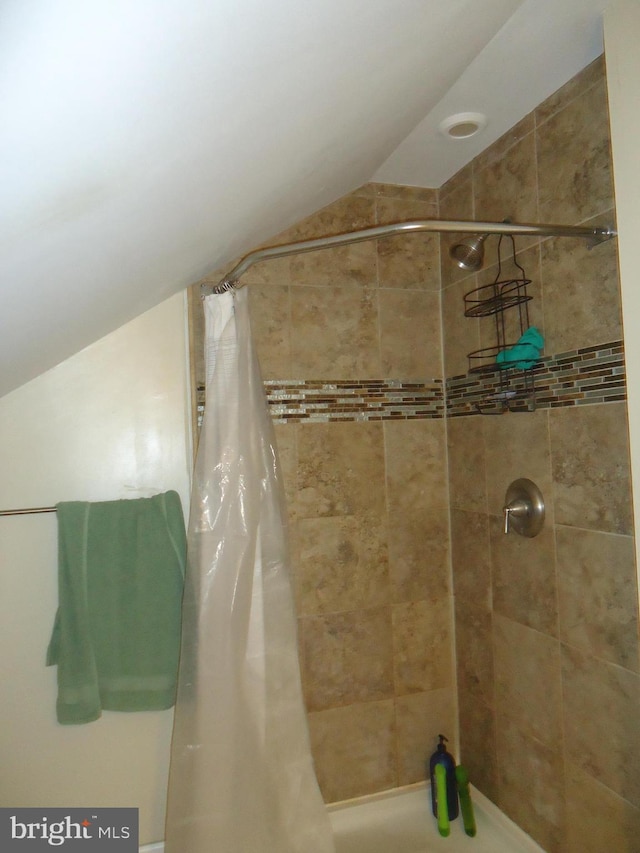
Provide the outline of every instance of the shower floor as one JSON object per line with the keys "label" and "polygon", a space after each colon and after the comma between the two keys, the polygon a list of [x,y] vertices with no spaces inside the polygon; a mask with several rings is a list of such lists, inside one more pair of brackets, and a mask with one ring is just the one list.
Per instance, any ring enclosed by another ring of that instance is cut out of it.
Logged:
{"label": "shower floor", "polygon": [[472,798],[477,828],[476,837],[467,837],[460,817],[451,822],[451,834],[446,838],[439,835],[434,817],[431,813],[429,790],[421,784],[333,805],[329,809],[336,840],[336,853],[431,853],[437,851],[452,853],[543,853],[543,849],[502,813],[498,808],[479,792],[472,788]]}

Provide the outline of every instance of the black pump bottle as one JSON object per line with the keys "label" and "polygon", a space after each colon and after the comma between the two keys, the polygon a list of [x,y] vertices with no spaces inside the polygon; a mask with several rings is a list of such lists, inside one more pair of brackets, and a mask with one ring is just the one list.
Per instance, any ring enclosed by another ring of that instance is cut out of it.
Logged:
{"label": "black pump bottle", "polygon": [[445,743],[447,739],[444,735],[439,735],[439,743],[436,750],[430,758],[429,769],[431,787],[432,809],[434,816],[438,816],[437,807],[435,769],[438,764],[442,764],[445,770],[446,778],[446,793],[448,816],[449,820],[453,820],[458,816],[459,810],[458,797],[455,770],[455,762],[452,755],[446,749]]}

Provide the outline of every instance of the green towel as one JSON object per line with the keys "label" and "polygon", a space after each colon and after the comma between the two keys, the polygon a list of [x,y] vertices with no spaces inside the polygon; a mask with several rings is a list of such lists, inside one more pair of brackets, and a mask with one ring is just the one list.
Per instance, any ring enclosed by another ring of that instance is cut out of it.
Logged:
{"label": "green towel", "polygon": [[536,327],[529,327],[523,334],[515,345],[498,353],[496,361],[500,369],[505,369],[513,367],[520,370],[524,370],[532,368],[539,359],[541,350],[544,345],[544,339],[540,334]]}
{"label": "green towel", "polygon": [[149,498],[92,503],[66,502],[57,504],[59,605],[47,654],[47,665],[58,665],[57,720],[63,724],[87,723],[100,718],[102,710],[134,711],[167,709],[174,704],[179,656],[182,594],[186,551],[186,537],[180,499],[175,490]]}

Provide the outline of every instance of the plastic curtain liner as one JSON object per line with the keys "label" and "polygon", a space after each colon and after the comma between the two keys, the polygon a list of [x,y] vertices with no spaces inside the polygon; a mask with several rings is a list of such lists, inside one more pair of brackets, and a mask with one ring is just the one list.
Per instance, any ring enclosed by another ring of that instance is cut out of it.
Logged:
{"label": "plastic curtain liner", "polygon": [[207,399],[195,469],[188,539],[188,565],[184,596],[182,645],[169,780],[165,849],[167,853],[330,853],[335,849],[329,820],[314,773],[302,694],[296,640],[296,620],[290,581],[283,491],[278,468],[273,430],[249,330],[247,290],[209,296],[204,303],[206,319]]}

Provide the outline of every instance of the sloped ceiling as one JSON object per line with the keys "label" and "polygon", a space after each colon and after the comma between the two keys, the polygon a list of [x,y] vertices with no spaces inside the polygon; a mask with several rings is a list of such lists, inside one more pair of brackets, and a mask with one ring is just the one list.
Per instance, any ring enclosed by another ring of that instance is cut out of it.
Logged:
{"label": "sloped ceiling", "polygon": [[[601,51],[600,0],[271,0],[2,0],[0,16],[0,396],[13,389],[303,217],[370,179],[437,186]],[[462,109],[486,112],[490,122],[478,138],[450,143],[437,132],[440,118]]]}

